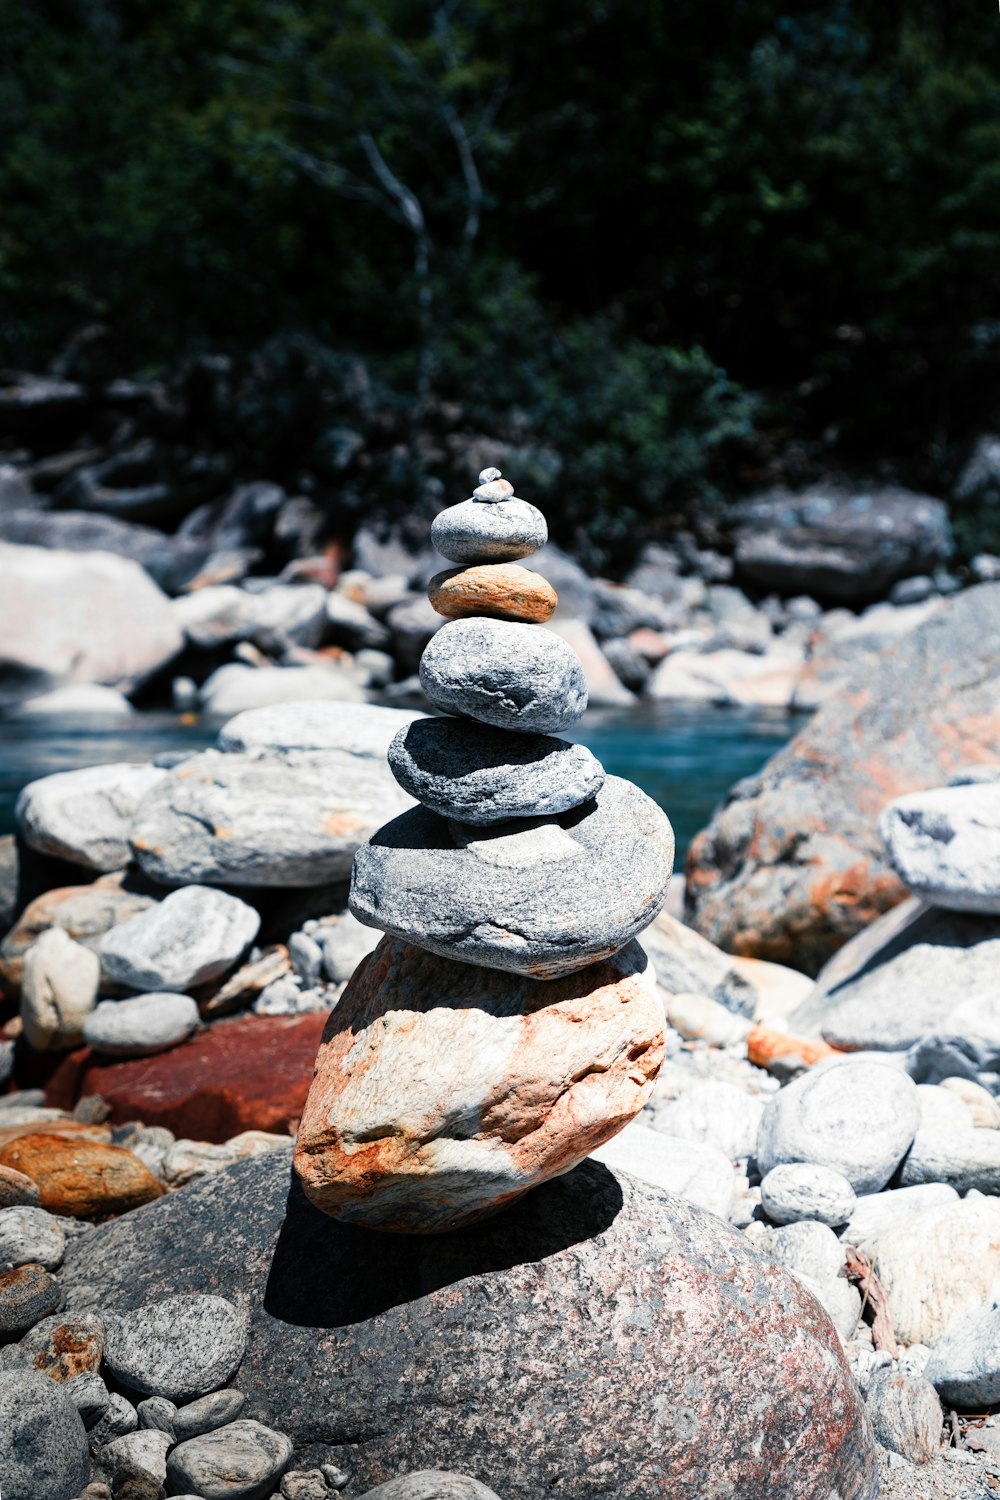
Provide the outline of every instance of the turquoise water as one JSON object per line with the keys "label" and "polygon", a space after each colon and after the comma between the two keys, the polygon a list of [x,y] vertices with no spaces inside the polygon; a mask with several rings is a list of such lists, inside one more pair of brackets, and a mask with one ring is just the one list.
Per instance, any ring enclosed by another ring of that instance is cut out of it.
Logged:
{"label": "turquoise water", "polygon": [[[650,704],[624,710],[592,710],[571,737],[587,744],[610,772],[635,781],[669,813],[678,845],[677,868],[681,868],[691,837],[702,828],[734,782],[753,773],[792,736],[802,719],[781,711]],[[0,720],[0,833],[13,830],[13,808],[18,792],[30,780],[50,773],[114,761],[141,761],[165,751],[195,750],[212,743],[218,726],[210,721],[186,723],[172,713],[147,713],[130,720]]]}

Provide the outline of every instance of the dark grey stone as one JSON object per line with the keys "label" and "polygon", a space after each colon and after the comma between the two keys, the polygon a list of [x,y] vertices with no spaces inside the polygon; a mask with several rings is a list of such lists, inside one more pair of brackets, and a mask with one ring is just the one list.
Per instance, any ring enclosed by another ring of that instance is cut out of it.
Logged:
{"label": "dark grey stone", "polygon": [[28,1264],[0,1273],[0,1344],[25,1333],[43,1318],[59,1310],[63,1305],[63,1296],[58,1281],[39,1265]]}
{"label": "dark grey stone", "polygon": [[293,1445],[288,1437],[254,1420],[239,1420],[179,1444],[170,1454],[167,1465],[168,1483],[173,1494],[189,1489],[209,1500],[265,1500],[272,1492],[291,1456]]}
{"label": "dark grey stone", "polygon": [[664,904],[673,861],[673,833],[665,814],[632,783],[609,776],[597,799],[548,821],[493,825],[483,830],[448,821],[420,806],[386,825],[356,854],[349,905],[358,920],[449,958],[544,979],[579,969],[620,949],[650,923]]}
{"label": "dark grey stone", "polygon": [[482,618],[467,618],[446,623],[428,645],[420,661],[420,682],[429,701],[446,713],[460,714],[499,728],[544,733],[563,731],[579,719],[588,705],[584,669],[576,653],[560,637],[540,626]]}
{"label": "dark grey stone", "polygon": [[245,1405],[245,1396],[238,1390],[231,1388],[211,1393],[177,1409],[174,1416],[174,1429],[178,1442],[197,1436],[233,1422],[240,1416]]}
{"label": "dark grey stone", "polygon": [[171,1441],[175,1441],[175,1429],[174,1424],[177,1411],[176,1405],[165,1397],[153,1396],[138,1403],[137,1412],[140,1428],[157,1430],[170,1436]]}
{"label": "dark grey stone", "polygon": [[873,1500],[877,1493],[872,1435],[828,1317],[798,1283],[717,1218],[651,1186],[589,1163],[535,1190],[499,1216],[453,1236],[394,1236],[339,1223],[311,1207],[290,1180],[291,1146],[235,1166],[104,1226],[71,1246],[63,1275],[67,1285],[100,1283],[109,1304],[124,1308],[200,1285],[250,1309],[250,1336],[238,1378],[252,1417],[293,1438],[300,1464],[334,1459],[352,1470],[355,1494],[423,1466],[479,1475],[506,1500],[535,1500],[560,1488],[575,1500],[643,1500],[661,1492],[676,1500],[702,1500],[713,1491],[746,1500]]}
{"label": "dark grey stone", "polygon": [[582,804],[598,794],[606,779],[603,768],[587,747],[542,735],[515,734],[451,717],[419,720],[400,731],[389,746],[388,763],[399,784],[422,804],[442,816],[480,825],[527,817],[554,815]]}
{"label": "dark grey stone", "polygon": [[90,1471],[87,1438],[82,1419],[72,1401],[59,1384],[42,1375],[26,1371],[0,1373],[0,1489],[5,1500],[72,1500],[89,1481]]}
{"label": "dark grey stone", "polygon": [[210,1393],[226,1383],[238,1367],[246,1345],[247,1332],[244,1315],[222,1296],[193,1294],[168,1297],[106,1318],[104,1363],[119,1382],[131,1390],[149,1395],[162,1395],[177,1403]]}
{"label": "dark grey stone", "polygon": [[494,1491],[470,1476],[436,1470],[423,1470],[393,1479],[367,1492],[360,1500],[499,1500]]}
{"label": "dark grey stone", "polygon": [[438,514],[431,526],[431,541],[441,554],[452,562],[465,563],[515,561],[533,554],[546,543],[548,534],[544,516],[536,507],[520,499],[513,498],[500,504],[487,504],[470,499],[450,507]]}
{"label": "dark grey stone", "polygon": [[92,1447],[96,1453],[117,1438],[134,1431],[138,1428],[138,1417],[135,1407],[118,1392],[111,1392],[107,1409],[90,1431],[89,1438]]}
{"label": "dark grey stone", "polygon": [[88,1430],[96,1426],[109,1410],[111,1398],[104,1381],[96,1371],[86,1371],[65,1382],[63,1388],[78,1411],[85,1426]]}

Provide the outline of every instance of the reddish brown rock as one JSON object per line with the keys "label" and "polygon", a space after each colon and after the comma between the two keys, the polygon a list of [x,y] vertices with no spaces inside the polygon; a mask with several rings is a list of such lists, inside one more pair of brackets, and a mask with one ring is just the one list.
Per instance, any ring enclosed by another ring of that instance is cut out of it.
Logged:
{"label": "reddish brown rock", "polygon": [[558,601],[556,591],[544,577],[514,562],[454,568],[440,572],[431,579],[428,588],[430,601],[437,613],[453,619],[477,615],[533,623],[544,623],[550,619]]}
{"label": "reddish brown rock", "polygon": [[742,781],[691,847],[687,869],[686,902],[688,919],[698,931],[727,952],[772,960],[814,974],[847,939],[905,897],[905,889],[888,864],[876,823],[885,804],[904,793],[942,784],[964,767],[1000,762],[1000,584],[988,584],[964,592],[884,654],[880,667],[863,673],[821,708],[804,730],[755,777]]}
{"label": "reddish brown rock", "polygon": [[79,1218],[86,1218],[122,1213],[162,1196],[165,1190],[141,1160],[129,1151],[79,1135],[73,1137],[39,1132],[21,1136],[0,1148],[0,1165],[11,1167],[32,1179],[39,1186],[41,1206],[53,1213]]}
{"label": "reddish brown rock", "polygon": [[608,959],[541,984],[522,976],[444,959],[416,946],[387,937],[359,967],[328,1021],[298,1139],[295,1168],[312,1203],[337,1217],[399,1232],[425,1233],[460,1227],[493,1213],[531,1188],[572,1168],[633,1118],[648,1100],[664,1056],[663,1015],[646,955],[634,941]]}
{"label": "reddish brown rock", "polygon": [[38,1324],[21,1344],[19,1351],[31,1367],[63,1384],[81,1374],[99,1370],[103,1352],[103,1322],[97,1315],[85,1313],[56,1315]]}

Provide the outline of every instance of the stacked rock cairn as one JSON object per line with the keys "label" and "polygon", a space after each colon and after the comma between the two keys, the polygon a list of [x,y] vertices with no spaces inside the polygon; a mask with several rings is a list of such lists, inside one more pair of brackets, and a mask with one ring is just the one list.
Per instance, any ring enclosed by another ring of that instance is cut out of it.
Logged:
{"label": "stacked rock cairn", "polygon": [[447,620],[424,650],[419,673],[427,698],[444,716],[416,720],[398,732],[387,757],[396,780],[421,804],[386,823],[355,856],[349,906],[359,920],[388,934],[358,968],[327,1023],[298,1137],[295,1166],[309,1200],[332,1216],[385,1230],[416,1233],[452,1230],[494,1213],[540,1183],[569,1170],[628,1123],[648,1100],[664,1055],[663,1015],[650,963],[636,938],[664,905],[673,861],[673,834],[665,814],[631,782],[609,776],[586,747],[553,737],[578,721],[588,703],[583,666],[573,650],[546,624],[556,607],[556,593],[544,578],[519,564],[547,542],[546,519],[493,469],[486,469],[472,497],[439,513],[431,528],[434,546],[456,566],[433,577],[430,602]]}

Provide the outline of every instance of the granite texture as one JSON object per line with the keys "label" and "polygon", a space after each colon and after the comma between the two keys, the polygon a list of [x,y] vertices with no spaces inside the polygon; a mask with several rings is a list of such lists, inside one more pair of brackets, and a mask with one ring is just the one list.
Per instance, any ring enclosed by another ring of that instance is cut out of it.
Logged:
{"label": "granite texture", "polygon": [[431,526],[431,542],[443,556],[455,563],[498,563],[519,560],[532,554],[545,545],[548,535],[545,519],[541,512],[528,502],[513,498],[500,504],[481,503],[471,499],[449,507],[438,514]]}
{"label": "granite texture", "polygon": [[575,652],[556,635],[537,626],[479,618],[452,621],[444,625],[427,645],[420,662],[420,682],[429,701],[445,713],[456,713],[499,728],[553,734],[571,726],[582,716],[588,701],[583,667]]}
{"label": "granite texture", "polygon": [[450,958],[546,980],[579,969],[618,950],[652,921],[665,902],[673,858],[673,834],[665,814],[633,784],[612,776],[594,801],[547,822],[492,825],[487,831],[448,821],[420,807],[384,826],[356,855],[349,906],[359,920]]}

